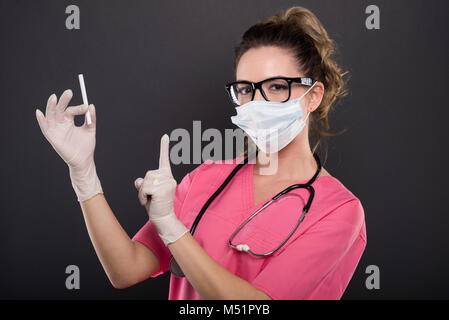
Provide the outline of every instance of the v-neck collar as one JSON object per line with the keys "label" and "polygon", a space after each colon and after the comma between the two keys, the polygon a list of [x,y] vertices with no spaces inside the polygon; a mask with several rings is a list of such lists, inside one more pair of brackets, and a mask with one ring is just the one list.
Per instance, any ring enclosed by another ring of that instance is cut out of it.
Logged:
{"label": "v-neck collar", "polygon": [[[245,171],[246,181],[246,192],[247,196],[244,198],[247,199],[247,208],[250,209],[256,210],[263,206],[269,200],[282,190],[279,190],[274,194],[269,197],[263,201],[257,204],[254,203],[255,200],[254,195],[255,186],[254,183],[254,163],[247,163],[246,166],[248,166]],[[333,177],[329,175],[319,175],[316,179],[311,185],[315,187],[322,179],[327,177],[333,179]],[[310,179],[302,181],[296,183],[298,184],[303,184],[307,183]]]}

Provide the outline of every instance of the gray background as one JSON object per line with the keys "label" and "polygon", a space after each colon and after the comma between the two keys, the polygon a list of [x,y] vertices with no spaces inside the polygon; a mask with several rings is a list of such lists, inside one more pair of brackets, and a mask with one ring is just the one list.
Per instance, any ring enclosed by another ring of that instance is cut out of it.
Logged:
{"label": "gray background", "polygon": [[[324,166],[361,200],[365,210],[368,242],[365,252],[343,299],[364,299],[449,298],[448,254],[447,241],[449,232],[447,203],[448,177],[447,125],[448,115],[448,46],[447,25],[449,1],[340,1],[331,0],[309,1],[107,1],[0,1],[0,95],[2,111],[1,123],[0,298],[126,299],[130,298],[167,299],[169,273],[124,290],[116,290],[110,284],[97,258],[87,233],[81,211],[70,182],[67,166],[41,134],[35,116],[35,108],[45,109],[47,98],[54,92],[59,97],[66,88],[74,90],[73,105],[82,103],[76,74],[84,73],[90,102],[96,104],[98,117],[95,159],[98,173],[108,202],[125,230],[132,236],[146,222],[146,213],[138,203],[133,181],[158,165],[160,136],[178,127],[192,131],[192,120],[202,120],[202,128],[235,128],[229,119],[235,113],[225,93],[224,83],[233,79],[233,47],[247,28],[261,19],[294,5],[302,5],[316,14],[339,46],[339,62],[350,74],[350,95],[338,104],[331,116],[331,126],[336,131],[348,127],[347,133],[329,140],[329,157]],[[365,7],[374,3],[381,8],[381,30],[368,31],[365,27]],[[71,264],[79,265],[81,272],[81,290],[65,289],[65,267]],[[81,13],[81,30],[65,29],[65,7],[71,4],[79,5]],[[365,285],[365,268],[372,264],[379,266],[381,274],[380,290],[366,290]],[[172,169],[178,181],[197,165],[178,165]]]}

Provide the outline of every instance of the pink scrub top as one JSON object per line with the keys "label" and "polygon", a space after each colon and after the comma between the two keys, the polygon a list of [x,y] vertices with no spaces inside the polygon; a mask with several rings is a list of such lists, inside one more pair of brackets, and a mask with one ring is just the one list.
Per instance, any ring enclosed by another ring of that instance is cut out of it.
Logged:
{"label": "pink scrub top", "polygon": [[[303,299],[340,299],[344,292],[354,272],[366,246],[366,233],[364,211],[360,201],[337,179],[331,176],[319,176],[312,185],[315,190],[315,196],[309,211],[303,221],[288,241],[272,255],[264,257],[256,257],[249,253],[239,251],[229,246],[229,237],[247,218],[266,202],[254,205],[253,163],[243,165],[219,196],[214,200],[204,214],[195,231],[194,237],[206,252],[216,261],[232,273],[245,280],[274,299],[292,300]],[[180,221],[190,230],[197,215],[208,199],[219,187],[236,165],[242,161],[244,157],[237,157],[233,163],[221,163],[217,161],[207,160],[185,176],[177,186],[174,205],[175,213]],[[169,262],[172,255],[161,239],[152,223],[148,221],[132,238],[146,245],[158,258],[161,269],[150,277],[155,277],[169,270]],[[169,300],[194,300],[202,298],[185,277],[181,278],[171,275],[170,280]],[[275,233],[265,226],[256,226],[259,235],[265,233],[262,238],[276,238]],[[304,189],[292,190],[305,198],[310,194]],[[278,219],[282,219],[284,211],[280,210]],[[289,227],[291,231],[294,225]]]}

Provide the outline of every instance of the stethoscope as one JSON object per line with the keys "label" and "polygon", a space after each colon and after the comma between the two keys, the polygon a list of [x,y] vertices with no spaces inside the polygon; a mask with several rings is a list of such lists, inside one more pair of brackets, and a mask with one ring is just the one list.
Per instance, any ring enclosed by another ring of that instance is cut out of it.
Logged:
{"label": "stethoscope", "polygon": [[[272,254],[281,248],[293,234],[303,220],[306,214],[309,210],[315,193],[312,183],[316,180],[321,170],[321,163],[318,155],[314,152],[314,157],[317,163],[318,168],[313,177],[305,184],[295,184],[288,187],[274,196],[273,198],[268,201],[240,225],[229,238],[229,245],[239,251],[245,251],[255,256],[267,256]],[[302,211],[302,213],[296,224],[285,240],[277,247],[273,250],[267,253],[256,253],[250,250],[250,249],[246,244],[242,245],[241,244],[237,245],[233,244],[232,241],[237,233],[261,211],[278,199],[289,192],[300,187],[308,190],[310,195],[308,200]],[[193,236],[195,230],[204,213],[213,201],[222,191],[238,171],[248,162],[249,156],[247,156],[242,162],[235,167],[222,184],[208,200],[203,206],[192,225],[190,232]],[[185,277],[183,272],[172,255],[169,265],[171,273],[178,277]]]}

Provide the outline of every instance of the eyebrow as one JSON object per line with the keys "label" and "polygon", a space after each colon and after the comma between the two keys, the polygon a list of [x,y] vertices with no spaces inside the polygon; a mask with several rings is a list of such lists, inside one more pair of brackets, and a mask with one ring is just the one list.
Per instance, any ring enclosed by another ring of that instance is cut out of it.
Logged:
{"label": "eyebrow", "polygon": [[[272,76],[264,79],[264,80],[274,78],[282,77],[286,77],[288,78],[287,76],[281,75],[274,75],[276,76]],[[254,82],[249,80],[244,79],[238,79],[235,81],[243,81]],[[261,81],[263,81],[262,79]]]}

